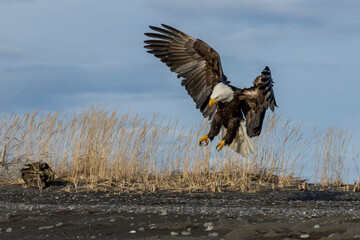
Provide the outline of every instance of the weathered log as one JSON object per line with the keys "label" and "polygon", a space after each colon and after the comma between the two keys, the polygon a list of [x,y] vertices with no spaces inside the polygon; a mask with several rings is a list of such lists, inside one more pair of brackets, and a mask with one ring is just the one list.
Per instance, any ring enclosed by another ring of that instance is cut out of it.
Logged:
{"label": "weathered log", "polygon": [[43,162],[32,162],[34,163],[29,163],[25,165],[25,167],[20,170],[22,179],[23,179],[28,186],[40,188],[41,189],[49,186],[50,182],[54,179],[54,175],[52,170],[47,163]]}
{"label": "weathered log", "polygon": [[39,188],[41,189],[49,186],[50,182],[54,179],[54,175],[52,170],[47,163],[43,162],[23,163],[25,162],[10,162],[12,163],[7,163],[1,166],[0,167],[0,182],[4,183],[8,183],[13,182],[20,179],[24,180],[26,185],[29,186]]}

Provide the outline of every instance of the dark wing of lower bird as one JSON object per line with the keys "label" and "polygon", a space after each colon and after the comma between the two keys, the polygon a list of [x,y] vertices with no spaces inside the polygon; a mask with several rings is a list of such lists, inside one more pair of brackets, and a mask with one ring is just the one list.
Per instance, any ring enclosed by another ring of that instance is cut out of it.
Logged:
{"label": "dark wing of lower bird", "polygon": [[257,77],[254,81],[254,86],[250,88],[246,88],[241,90],[240,98],[242,102],[242,109],[244,113],[246,119],[246,123],[247,133],[250,137],[258,136],[261,132],[262,126],[266,111],[269,107],[273,111],[277,106],[273,89],[273,85],[274,83],[272,79],[271,74],[269,67],[265,67],[261,75]]}
{"label": "dark wing of lower bird", "polygon": [[226,77],[223,73],[220,58],[217,52],[200,39],[196,39],[172,27],[162,24],[163,28],[148,26],[158,33],[145,33],[145,35],[153,39],[144,41],[145,45],[145,48],[150,49],[148,52],[159,58],[169,67],[171,71],[177,73],[177,78],[183,78],[181,83],[185,88],[196,104],[196,108],[200,109],[204,117],[208,117],[211,119],[215,112],[216,107],[209,107],[210,96],[215,85],[221,81],[228,84]]}

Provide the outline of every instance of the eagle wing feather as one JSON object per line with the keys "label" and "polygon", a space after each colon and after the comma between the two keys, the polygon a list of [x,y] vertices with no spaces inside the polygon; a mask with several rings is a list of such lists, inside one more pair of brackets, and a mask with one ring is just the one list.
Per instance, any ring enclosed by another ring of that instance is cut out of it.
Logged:
{"label": "eagle wing feather", "polygon": [[200,109],[204,117],[212,118],[216,110],[216,106],[209,107],[210,96],[216,84],[222,81],[227,84],[229,83],[223,73],[219,54],[207,44],[200,39],[196,39],[174,28],[164,24],[161,24],[163,28],[152,26],[148,27],[158,33],[145,33],[145,35],[154,39],[144,40],[145,48],[150,49],[148,52],[159,58],[169,67],[171,71],[177,73],[177,78],[183,78],[181,83],[185,88],[196,104],[196,108]]}
{"label": "eagle wing feather", "polygon": [[274,83],[271,77],[271,73],[269,67],[266,66],[261,75],[257,77],[254,81],[254,86],[250,88],[245,88],[240,91],[239,97],[242,102],[242,109],[244,113],[246,120],[246,128],[248,136],[252,137],[260,135],[262,127],[263,121],[265,117],[266,110],[269,108],[274,112],[274,108],[277,106],[273,89],[273,85]]}

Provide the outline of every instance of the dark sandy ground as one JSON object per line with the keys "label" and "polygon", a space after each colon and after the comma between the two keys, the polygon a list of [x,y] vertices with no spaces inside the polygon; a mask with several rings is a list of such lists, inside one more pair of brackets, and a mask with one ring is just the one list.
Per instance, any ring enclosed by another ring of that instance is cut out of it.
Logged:
{"label": "dark sandy ground", "polygon": [[132,194],[113,191],[101,192],[66,192],[64,186],[53,186],[40,192],[34,188],[24,188],[20,185],[0,185],[0,239],[289,239],[360,239],[360,192],[347,192],[333,188],[322,191],[311,185],[307,191],[291,190],[272,190],[254,193],[229,192],[221,193],[178,193]]}

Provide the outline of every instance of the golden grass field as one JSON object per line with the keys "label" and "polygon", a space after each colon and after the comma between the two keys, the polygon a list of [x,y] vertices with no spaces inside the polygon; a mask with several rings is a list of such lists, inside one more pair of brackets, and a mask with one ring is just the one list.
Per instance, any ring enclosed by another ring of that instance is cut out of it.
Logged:
{"label": "golden grass field", "polygon": [[110,186],[129,191],[154,191],[158,190],[177,191],[255,191],[263,187],[278,188],[290,186],[306,187],[306,182],[302,175],[309,158],[315,162],[313,178],[315,183],[325,186],[345,184],[350,170],[359,178],[359,172],[356,163],[359,158],[358,154],[353,157],[354,166],[347,168],[343,164],[348,155],[351,133],[331,127],[324,131],[314,130],[308,137],[303,133],[302,124],[282,120],[279,115],[268,115],[264,124],[262,134],[254,140],[258,146],[258,151],[248,157],[243,157],[226,147],[219,153],[215,151],[217,140],[205,147],[198,147],[198,139],[208,131],[209,125],[205,120],[191,128],[180,127],[177,120],[161,120],[156,115],[150,120],[131,112],[120,112],[116,109],[110,110],[98,104],[80,112],[71,114],[56,112],[41,117],[38,111],[24,115],[4,114],[0,120],[0,156],[3,161],[45,161],[51,166],[58,178],[66,178],[76,185],[81,182],[93,187]]}

